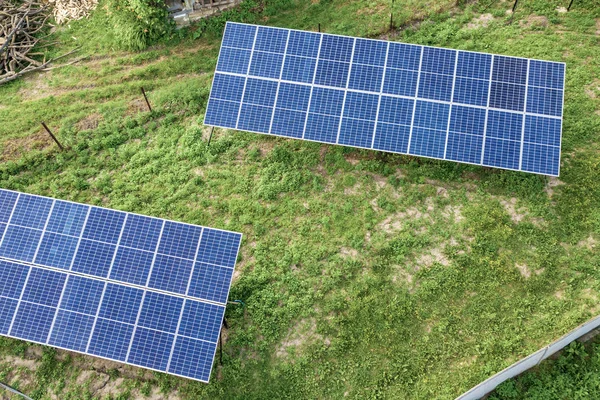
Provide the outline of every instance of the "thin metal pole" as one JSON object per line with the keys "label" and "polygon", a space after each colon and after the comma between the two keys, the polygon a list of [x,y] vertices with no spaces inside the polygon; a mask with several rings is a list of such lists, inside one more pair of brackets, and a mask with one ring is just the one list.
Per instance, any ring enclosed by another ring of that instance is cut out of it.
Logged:
{"label": "thin metal pole", "polygon": [[148,108],[151,113],[152,111],[152,109],[147,97],[145,91],[143,87],[141,87],[141,91],[143,95],[146,102]]}
{"label": "thin metal pole", "polygon": [[318,23],[318,31],[320,34],[321,30],[320,23]]}
{"label": "thin metal pole", "polygon": [[42,121],[41,124],[45,129],[58,146],[62,152],[65,149],[53,134],[45,123],[45,122]]}
{"label": "thin metal pole", "polygon": [[571,0],[568,7],[567,6],[567,11],[570,11],[570,9],[574,1],[575,0]]}
{"label": "thin metal pole", "polygon": [[26,399],[28,400],[32,400],[31,398],[15,389],[5,384],[0,382],[0,386],[11,392],[21,396]]}
{"label": "thin metal pole", "polygon": [[214,126],[211,126],[210,133],[207,146],[210,146],[210,144],[212,137],[214,129]]}
{"label": "thin metal pole", "polygon": [[514,14],[516,8],[518,3],[518,0],[515,0],[515,2],[512,9],[512,13]]}
{"label": "thin metal pole", "polygon": [[222,339],[222,335],[223,334],[219,333],[219,343],[220,361],[220,365],[224,364],[223,363],[223,355],[222,346],[223,348]]}

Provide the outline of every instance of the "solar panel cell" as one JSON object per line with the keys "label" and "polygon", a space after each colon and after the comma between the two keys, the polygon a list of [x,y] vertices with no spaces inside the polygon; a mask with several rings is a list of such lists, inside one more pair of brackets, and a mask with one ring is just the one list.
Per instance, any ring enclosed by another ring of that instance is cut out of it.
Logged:
{"label": "solar panel cell", "polygon": [[85,352],[92,329],[94,321],[94,317],[62,310],[58,310],[55,322],[50,333],[48,344],[76,351]]}
{"label": "solar panel cell", "polygon": [[457,161],[479,164],[480,162],[482,149],[483,137],[474,135],[450,132],[449,131],[447,146],[446,158]]}
{"label": "solar panel cell", "polygon": [[439,131],[434,129],[420,128],[415,127],[412,131],[410,147],[410,154],[438,158],[442,158],[444,155],[444,150],[446,138],[446,132]]}
{"label": "solar panel cell", "polygon": [[512,140],[505,140],[487,137],[484,152],[483,164],[487,166],[491,166],[512,169],[519,169],[520,147],[520,143]]}
{"label": "solar panel cell", "polygon": [[174,222],[170,221],[166,221],[163,230],[158,252],[162,254],[175,256],[191,260],[195,260],[194,259],[202,228],[197,226]]}
{"label": "solar panel cell", "polygon": [[414,118],[414,126],[435,129],[443,131],[446,131],[450,106],[446,104],[422,101],[417,101]]}
{"label": "solar panel cell", "polygon": [[42,239],[41,244],[34,262],[38,264],[69,270],[77,247],[78,239],[74,237],[47,232],[46,232]]}
{"label": "solar panel cell", "polygon": [[191,300],[186,300],[184,310],[182,314],[178,334],[190,337],[190,338],[199,339],[209,342],[216,343],[219,333],[225,310],[224,306],[220,306]]}
{"label": "solar panel cell", "polygon": [[226,303],[230,284],[233,273],[233,269],[230,268],[217,266],[200,262],[196,262],[194,268],[187,295],[207,300],[222,303]]}
{"label": "solar panel cell", "polygon": [[18,304],[18,300],[11,299],[0,297],[0,334],[7,334],[11,324],[15,312]]}
{"label": "solar panel cell", "polygon": [[355,46],[353,62],[356,63],[374,66],[378,66],[382,67],[385,66],[385,60],[387,51],[388,43],[376,40],[362,39],[357,38]]}
{"label": "solar panel cell", "polygon": [[319,56],[320,59],[327,60],[347,62],[351,62],[354,40],[353,38],[329,35],[323,35]]}
{"label": "solar panel cell", "polygon": [[308,57],[317,58],[321,39],[321,35],[314,33],[298,31],[290,31],[289,40],[287,50],[287,54]]}
{"label": "solar panel cell", "polygon": [[16,337],[40,343],[46,343],[47,338],[56,310],[55,308],[30,303],[22,301],[20,302],[11,328],[9,334]]}
{"label": "solar panel cell", "polygon": [[486,136],[491,137],[516,141],[520,141],[522,134],[523,118],[522,114],[513,113],[490,110],[488,113],[487,129]]}
{"label": "solar panel cell", "polygon": [[87,239],[91,239],[107,243],[116,244],[118,241],[125,219],[126,213],[95,207],[92,207],[90,211],[84,231],[83,237]]}
{"label": "solar panel cell", "polygon": [[558,175],[560,149],[557,147],[528,143],[524,143],[523,147],[522,166],[523,170],[532,172],[549,174],[554,175]]}
{"label": "solar panel cell", "polygon": [[453,132],[482,136],[484,133],[484,129],[486,117],[486,113],[485,109],[480,109],[468,107],[453,105],[451,114],[449,130]]}
{"label": "solar panel cell", "polygon": [[135,288],[111,283],[108,283],[105,290],[99,312],[99,317],[130,324],[135,324],[142,298],[143,291]]}
{"label": "solar panel cell", "polygon": [[388,68],[385,72],[385,77],[384,82],[383,93],[393,94],[403,96],[407,96],[411,97],[415,95],[418,73],[419,72],[396,69],[392,69]]}
{"label": "solar panel cell", "polygon": [[308,107],[310,95],[310,87],[303,85],[284,83],[280,83],[277,99],[277,107],[290,110],[302,111],[306,111]]}
{"label": "solar panel cell", "polygon": [[233,268],[235,264],[237,255],[241,240],[241,235],[237,233],[205,228],[202,237],[196,260],[212,264]]}
{"label": "solar panel cell", "polygon": [[66,274],[38,268],[32,268],[23,293],[22,300],[42,305],[56,307],[58,304],[66,279]]}
{"label": "solar panel cell", "polygon": [[119,246],[110,274],[110,278],[116,280],[138,285],[145,285],[153,262],[154,254],[146,251],[142,251]]}
{"label": "solar panel cell", "polygon": [[389,43],[389,48],[387,62],[387,67],[393,68],[397,68],[414,71],[418,71],[421,57],[422,47],[420,46],[397,43]]}
{"label": "solar panel cell", "polygon": [[24,227],[28,227],[38,229],[43,229],[47,220],[52,206],[53,200],[36,196],[22,194],[19,199],[13,213],[10,223]]}
{"label": "solar panel cell", "polygon": [[328,143],[336,143],[340,119],[339,117],[328,116],[309,113],[307,120],[304,136],[304,139]]}
{"label": "solar panel cell", "polygon": [[344,92],[340,90],[330,89],[315,87],[312,92],[312,100],[310,104],[310,112],[327,115],[338,116],[341,114],[344,96]]}
{"label": "solar panel cell", "polygon": [[138,324],[140,326],[171,333],[176,333],[176,330],[183,305],[183,299],[158,293],[147,292],[142,306]]}
{"label": "solar panel cell", "polygon": [[264,27],[260,26],[258,30],[254,47],[254,50],[264,51],[274,53],[278,53],[283,54],[285,50],[289,30],[276,28]]}
{"label": "solar panel cell", "polygon": [[228,75],[220,73],[216,73],[213,80],[213,84],[218,89],[211,93],[211,98],[238,102],[241,101],[243,95],[246,78],[233,75]]}
{"label": "solar panel cell", "polygon": [[56,200],[46,229],[47,231],[79,237],[80,236],[88,211],[90,207],[58,200]]}
{"label": "solar panel cell", "polygon": [[250,131],[268,132],[270,127],[273,111],[272,107],[259,106],[246,104],[242,104],[242,108],[240,118],[238,124],[238,129],[242,129]]}
{"label": "solar panel cell", "polygon": [[191,273],[193,262],[189,260],[166,256],[161,255],[157,255],[153,267],[149,282],[149,287],[181,294],[185,294]]}
{"label": "solar panel cell", "polygon": [[255,51],[252,58],[250,69],[250,75],[275,79],[279,79],[284,58],[283,54],[277,54]]}
{"label": "solar panel cell", "polygon": [[317,59],[292,56],[288,54],[285,59],[282,74],[282,80],[307,83],[312,83]]}
{"label": "solar panel cell", "polygon": [[224,35],[223,42],[224,46],[234,47],[248,49],[252,49],[254,40],[256,33],[257,27],[249,25],[233,24],[227,24]]}
{"label": "solar panel cell", "polygon": [[42,232],[38,230],[11,225],[10,224],[7,228],[0,246],[0,256],[7,258],[29,262],[33,261],[41,236]]}
{"label": "solar panel cell", "polygon": [[95,241],[82,239],[79,245],[71,270],[75,272],[83,273],[100,277],[107,277],[110,269],[116,246]]}
{"label": "solar panel cell", "polygon": [[349,63],[325,60],[319,60],[315,77],[314,83],[319,85],[343,88],[346,87],[350,64]]}
{"label": "solar panel cell", "polygon": [[206,124],[219,126],[232,128],[236,128],[238,115],[240,107],[240,103],[210,99],[207,106],[206,116],[204,121]]}
{"label": "solar panel cell", "polygon": [[172,373],[190,377],[204,381],[208,381],[210,374],[215,347],[215,344],[180,336],[176,338],[175,346],[168,371]]}
{"label": "solar panel cell", "polygon": [[457,77],[455,80],[454,89],[453,102],[461,104],[466,104],[482,106],[487,106],[489,83],[488,81]]}
{"label": "solar panel cell", "polygon": [[492,81],[490,91],[489,106],[494,108],[518,111],[523,111],[525,102],[525,86],[505,83],[493,82]]}
{"label": "solar panel cell", "polygon": [[263,80],[252,78],[248,78],[246,84],[243,102],[249,104],[268,106],[273,106],[275,102],[275,97],[277,90],[277,82]]}
{"label": "solar panel cell", "polygon": [[494,62],[492,74],[492,80],[494,81],[510,83],[523,85],[526,83],[527,73],[527,59],[495,55],[494,58]]}
{"label": "solar panel cell", "polygon": [[13,192],[4,191],[0,191],[0,222],[9,222],[10,217],[13,211],[18,195],[17,193]]}
{"label": "solar panel cell", "polygon": [[232,48],[222,47],[220,53],[216,70],[220,72],[225,72],[241,74],[246,74],[248,71],[248,66],[250,61],[251,51]]}
{"label": "solar panel cell", "polygon": [[0,281],[0,296],[16,299],[20,298],[30,267],[23,266],[23,265],[0,260],[0,275],[2,278]]}
{"label": "solar panel cell", "polygon": [[88,353],[120,361],[125,361],[133,332],[134,326],[104,319],[98,318],[95,325],[87,351]]}
{"label": "solar panel cell", "polygon": [[447,75],[453,75],[454,73],[456,57],[456,51],[447,49],[440,48],[424,47],[422,60],[421,71]]}
{"label": "solar panel cell", "polygon": [[407,149],[410,132],[410,127],[385,123],[378,123],[373,146],[374,149],[402,153],[408,153]]}
{"label": "solar panel cell", "polygon": [[524,137],[524,141],[527,142],[548,145],[559,147],[560,145],[560,134],[561,124],[559,119],[527,115],[525,120]]}
{"label": "solar panel cell", "polygon": [[413,112],[414,100],[387,96],[381,96],[381,99],[379,107],[378,121],[410,126]]}
{"label": "solar panel cell", "polygon": [[527,94],[527,112],[552,116],[561,116],[562,112],[562,103],[563,105],[562,91],[558,90],[533,87],[529,86]]}
{"label": "solar panel cell", "polygon": [[70,275],[66,284],[60,305],[61,310],[62,309],[95,316],[97,312],[105,285],[102,281]]}
{"label": "solar panel cell", "polygon": [[279,135],[296,138],[302,138],[306,116],[306,112],[302,112],[286,110],[276,109],[274,113],[273,121],[271,131],[273,133]]}
{"label": "solar panel cell", "polygon": [[423,71],[420,75],[418,96],[421,98],[445,101],[450,101],[452,96],[453,76],[425,73]]}
{"label": "solar panel cell", "polygon": [[138,327],[136,331],[131,345],[131,349],[127,361],[133,364],[164,371],[167,366],[174,339],[174,335]]}
{"label": "solar panel cell", "polygon": [[348,118],[342,118],[342,122],[340,130],[339,139],[338,143],[356,147],[370,148],[373,140],[373,135],[375,126],[375,122]]}
{"label": "solar panel cell", "polygon": [[489,79],[492,57],[491,55],[487,54],[469,52],[459,51],[458,55],[456,76],[459,77],[473,78],[485,80]]}
{"label": "solar panel cell", "polygon": [[353,64],[348,87],[350,89],[361,90],[379,93],[381,86],[381,82],[383,78],[383,73],[384,69],[381,67],[368,66],[368,65]]}
{"label": "solar panel cell", "polygon": [[529,79],[528,84],[532,86],[557,89],[563,90],[564,76],[564,64],[560,64],[551,62],[534,60],[530,60],[529,73]]}
{"label": "solar panel cell", "polygon": [[344,107],[343,116],[353,118],[355,118],[373,121],[376,119],[379,96],[375,95],[348,91],[346,97]]}

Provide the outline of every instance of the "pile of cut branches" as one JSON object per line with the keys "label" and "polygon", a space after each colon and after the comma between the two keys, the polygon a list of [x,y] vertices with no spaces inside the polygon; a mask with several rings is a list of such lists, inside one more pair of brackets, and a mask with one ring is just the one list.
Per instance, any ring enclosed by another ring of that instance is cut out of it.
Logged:
{"label": "pile of cut branches", "polygon": [[39,35],[44,28],[50,15],[40,0],[0,0],[0,84],[11,81],[29,72],[47,69],[51,62],[72,54],[75,50],[54,59],[46,60],[44,53],[39,52],[41,46],[37,45],[43,38]]}
{"label": "pile of cut branches", "polygon": [[54,17],[57,24],[61,24],[73,20],[81,19],[86,17],[98,6],[98,0],[47,0],[48,3],[52,4]]}

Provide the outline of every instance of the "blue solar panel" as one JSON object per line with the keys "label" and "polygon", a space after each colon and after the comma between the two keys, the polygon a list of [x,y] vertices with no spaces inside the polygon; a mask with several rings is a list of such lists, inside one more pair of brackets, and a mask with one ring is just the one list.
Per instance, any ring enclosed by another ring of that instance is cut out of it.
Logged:
{"label": "blue solar panel", "polygon": [[[127,363],[203,381],[208,382],[241,239],[241,234],[88,206],[0,189],[0,217],[5,221],[0,224],[0,314],[0,334]],[[307,95],[300,103],[308,103]]]}
{"label": "blue solar panel", "polygon": [[[565,64],[561,63],[422,46],[227,22],[204,122],[209,125],[314,141],[381,150],[557,176],[559,169],[565,70]],[[520,117],[521,126],[518,145],[505,143],[494,127],[497,122],[495,112],[511,113]],[[538,136],[546,135],[547,125],[533,124],[525,125],[528,117],[543,117],[558,121],[558,142],[541,144]],[[461,114],[474,114],[460,118],[477,120],[476,131],[452,131],[454,109]],[[401,114],[394,122],[386,98],[408,101],[399,110]],[[429,115],[422,114],[423,102],[439,105],[429,107]],[[525,143],[556,147],[552,149],[524,146]],[[406,121],[406,111],[414,114]]]}

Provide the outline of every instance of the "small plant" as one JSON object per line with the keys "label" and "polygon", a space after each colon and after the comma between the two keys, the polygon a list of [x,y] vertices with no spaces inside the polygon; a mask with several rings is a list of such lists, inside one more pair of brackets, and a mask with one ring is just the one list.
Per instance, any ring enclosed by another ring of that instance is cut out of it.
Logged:
{"label": "small plant", "polygon": [[168,12],[166,8],[165,3],[159,0],[107,0],[104,6],[109,20],[113,28],[116,41],[118,46],[124,49],[137,51],[142,50],[170,33],[173,28],[173,21],[168,18]]}

